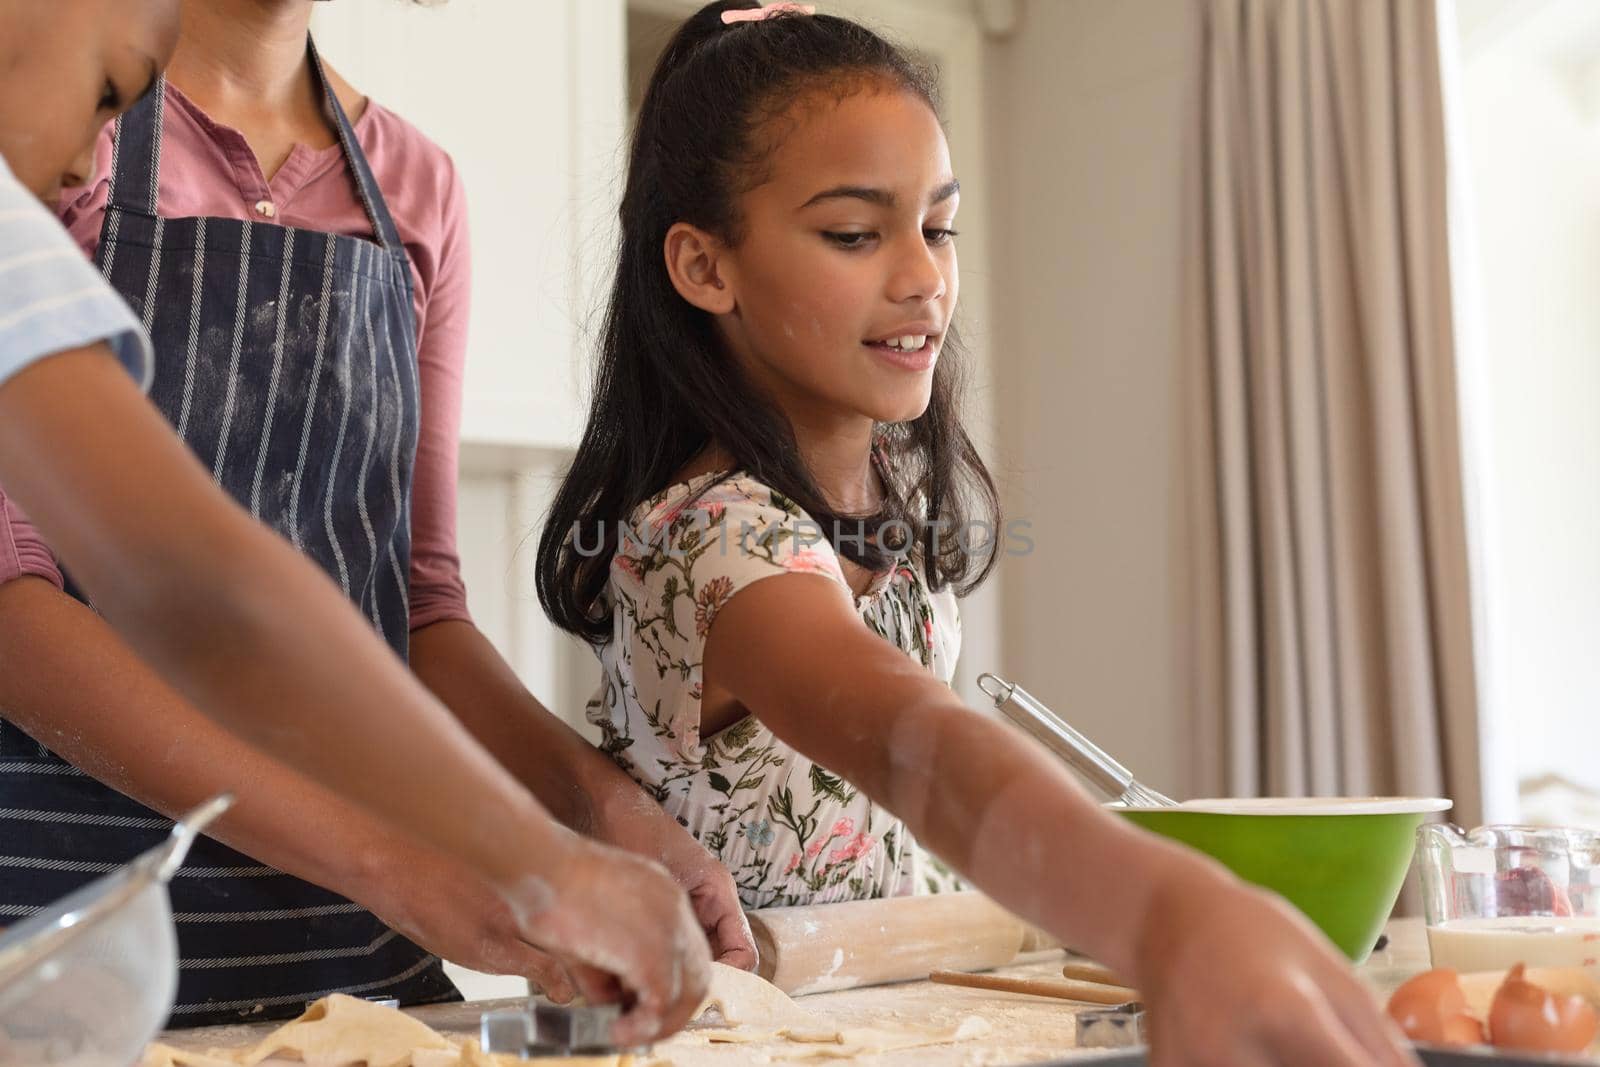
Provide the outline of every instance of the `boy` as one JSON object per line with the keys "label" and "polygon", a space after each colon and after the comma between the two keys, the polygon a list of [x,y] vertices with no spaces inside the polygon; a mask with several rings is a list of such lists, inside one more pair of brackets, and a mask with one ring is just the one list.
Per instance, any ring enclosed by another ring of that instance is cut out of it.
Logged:
{"label": "boy", "polygon": [[47,535],[103,615],[190,700],[243,737],[460,862],[463,882],[490,887],[485,906],[505,914],[487,926],[552,953],[589,997],[633,1001],[613,1036],[621,1045],[645,1042],[686,1022],[707,985],[708,951],[684,895],[657,865],[585,841],[563,828],[421,688],[321,574],[227,499],[140,394],[152,360],[142,330],[46,210],[64,183],[82,184],[98,129],[150,89],[177,39],[177,0],[0,0],[0,481]]}

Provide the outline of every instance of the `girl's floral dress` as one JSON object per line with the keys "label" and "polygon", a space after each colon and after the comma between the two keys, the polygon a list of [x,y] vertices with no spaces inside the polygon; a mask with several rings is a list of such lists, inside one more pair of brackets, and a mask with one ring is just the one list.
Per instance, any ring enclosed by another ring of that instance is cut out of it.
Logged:
{"label": "girl's floral dress", "polygon": [[[851,785],[782,742],[751,715],[709,738],[700,735],[702,657],[707,633],[717,613],[739,590],[764,578],[787,573],[817,573],[835,579],[851,595],[837,556],[816,525],[791,502],[754,479],[739,473],[725,479],[711,474],[673,485],[635,510],[611,565],[607,596],[614,610],[613,637],[598,649],[604,677],[587,715],[603,732],[602,748],[732,871],[745,907],[784,906],[943,891],[962,887],[948,868],[918,846],[902,823]],[[955,596],[948,588],[931,594],[917,565],[902,563],[879,577],[854,604],[866,625],[948,684],[959,652],[960,634]]]}

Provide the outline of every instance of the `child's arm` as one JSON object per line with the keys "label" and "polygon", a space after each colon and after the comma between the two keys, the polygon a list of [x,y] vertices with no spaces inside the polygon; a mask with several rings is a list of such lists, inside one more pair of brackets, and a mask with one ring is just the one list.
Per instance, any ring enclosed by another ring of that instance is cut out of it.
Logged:
{"label": "child's arm", "polygon": [[237,803],[206,833],[268,865],[353,899],[433,953],[482,972],[522,974],[558,1000],[575,994],[562,967],[521,939],[508,907],[468,868],[408,836],[247,744],[194,709],[139,660],[103,619],[44,579],[26,576],[0,585],[0,707],[10,722],[96,779],[174,818],[215,794],[232,791]]}
{"label": "child's arm", "polygon": [[506,898],[526,939],[575,964],[581,986],[601,992],[607,974],[640,997],[617,1038],[627,1044],[686,1022],[707,982],[705,944],[682,895],[659,867],[592,845],[553,823],[541,806],[422,689],[324,576],[285,543],[249,519],[211,480],[102,344],[40,360],[0,384],[0,481],[39,527],[107,618],[185,697],[239,735],[476,870]]}
{"label": "child's arm", "polygon": [[1098,809],[1062,766],[1024,735],[971,710],[923,668],[862,626],[836,580],[792,573],[759,581],[736,593],[714,618],[702,668],[705,688],[728,692],[787,743],[851,782],[904,820],[922,842],[1001,903],[1133,979],[1150,1005],[1157,1057],[1185,1054],[1187,1064],[1407,1064],[1372,999],[1326,942],[1286,904],[1244,885],[1199,854],[1149,835]]}

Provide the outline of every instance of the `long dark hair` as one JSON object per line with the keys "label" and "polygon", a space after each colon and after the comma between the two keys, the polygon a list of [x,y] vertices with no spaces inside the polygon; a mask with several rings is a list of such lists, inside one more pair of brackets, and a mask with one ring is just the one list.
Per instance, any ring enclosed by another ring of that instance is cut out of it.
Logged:
{"label": "long dark hair", "polygon": [[[743,471],[792,501],[820,525],[840,554],[875,572],[893,564],[895,552],[860,530],[910,529],[921,565],[933,589],[954,583],[963,595],[986,577],[994,562],[1000,507],[993,482],[960,422],[957,402],[963,383],[956,332],[948,331],[934,372],[929,406],[915,421],[882,428],[886,500],[877,515],[836,514],[804,463],[789,420],[771,399],[751,383],[716,337],[711,316],[687,302],[675,291],[663,262],[664,238],[673,223],[687,222],[734,244],[739,238],[738,196],[760,182],[768,147],[762,127],[808,91],[850,92],[879,85],[915,93],[937,111],[934,77],[893,45],[859,24],[833,16],[778,13],[761,22],[723,24],[723,11],[758,7],[756,0],[718,0],[687,19],[669,42],[651,77],[634,131],[621,212],[621,255],[606,309],[587,427],[543,528],[538,548],[537,587],[541,604],[557,626],[599,642],[611,637],[611,611],[603,596],[620,523],[714,441]],[[982,546],[963,536],[971,520],[989,525]],[[572,539],[581,529],[584,551]]]}

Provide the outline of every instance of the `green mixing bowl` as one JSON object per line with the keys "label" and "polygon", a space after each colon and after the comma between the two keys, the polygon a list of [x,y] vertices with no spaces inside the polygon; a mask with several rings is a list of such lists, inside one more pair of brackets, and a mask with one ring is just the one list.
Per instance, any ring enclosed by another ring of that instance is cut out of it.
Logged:
{"label": "green mixing bowl", "polygon": [[1306,914],[1354,963],[1366,960],[1392,911],[1413,857],[1416,831],[1428,814],[1448,810],[1452,802],[1436,798],[1261,798],[1188,801],[1174,808],[1111,808],[1142,827],[1192,847],[1220,861],[1241,878],[1276,892]]}

